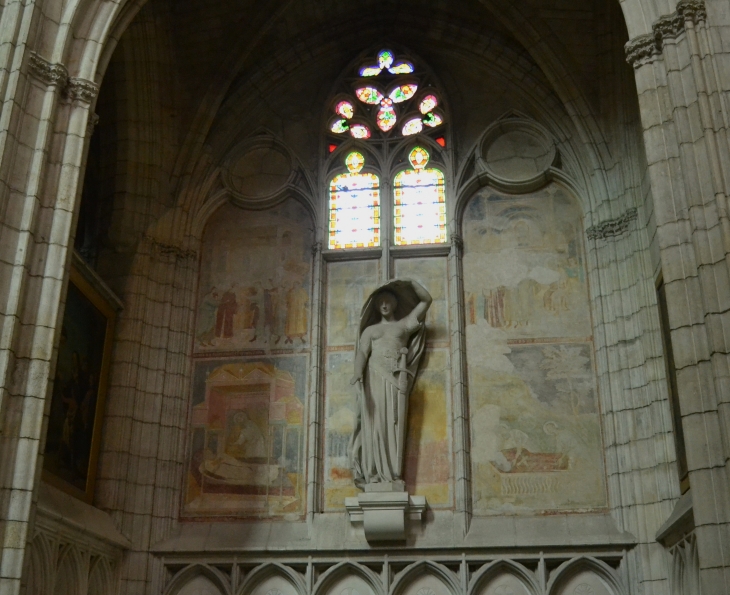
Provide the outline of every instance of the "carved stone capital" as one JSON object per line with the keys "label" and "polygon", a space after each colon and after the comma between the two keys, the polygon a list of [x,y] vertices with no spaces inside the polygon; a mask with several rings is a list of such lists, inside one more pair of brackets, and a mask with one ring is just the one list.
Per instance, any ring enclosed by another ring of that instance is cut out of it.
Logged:
{"label": "carved stone capital", "polygon": [[654,34],[645,34],[637,37],[629,41],[625,44],[626,61],[635,68],[652,61],[659,56],[660,52]]}
{"label": "carved stone capital", "polygon": [[318,241],[312,245],[311,250],[314,257],[318,256],[322,253],[323,247],[323,246],[322,242]]}
{"label": "carved stone capital", "polygon": [[705,21],[707,16],[706,6],[703,0],[681,0],[677,5],[677,13],[682,16],[683,20],[690,21],[695,25],[702,21]]}
{"label": "carved stone capital", "polygon": [[666,40],[676,38],[685,31],[687,21],[695,25],[706,20],[706,9],[704,0],[681,0],[677,5],[676,12],[659,18],[652,26],[653,33],[638,36],[625,44],[626,60],[636,68],[651,61],[660,56]]}
{"label": "carved stone capital", "polygon": [[65,91],[66,96],[71,100],[79,100],[86,103],[91,103],[98,94],[99,88],[94,82],[84,79],[70,77],[68,81]]}
{"label": "carved stone capital", "polygon": [[604,239],[619,236],[627,231],[631,222],[637,219],[638,213],[637,208],[630,208],[617,218],[604,221],[594,226],[589,227],[586,231],[587,236],[589,240]]}
{"label": "carved stone capital", "polygon": [[452,247],[453,247],[459,251],[462,251],[464,245],[462,236],[458,234],[454,233],[450,237]]}
{"label": "carved stone capital", "polygon": [[181,247],[171,244],[166,244],[150,238],[150,242],[155,253],[162,256],[172,256],[177,259],[184,260],[191,260],[197,258],[197,253],[193,250],[186,250]]}
{"label": "carved stone capital", "polygon": [[66,85],[68,78],[68,70],[61,64],[57,64],[51,63],[43,58],[35,52],[31,52],[29,60],[29,73],[37,79],[50,86],[53,85],[61,87]]}
{"label": "carved stone capital", "polygon": [[665,39],[671,39],[675,38],[684,31],[684,20],[681,15],[674,13],[674,14],[662,17],[655,22],[653,26],[653,30],[658,50],[661,50]]}

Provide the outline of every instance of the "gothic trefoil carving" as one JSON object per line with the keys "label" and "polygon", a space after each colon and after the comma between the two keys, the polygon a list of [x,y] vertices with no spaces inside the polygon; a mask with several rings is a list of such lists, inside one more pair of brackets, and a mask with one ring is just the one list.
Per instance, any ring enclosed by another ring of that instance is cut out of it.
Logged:
{"label": "gothic trefoil carving", "polygon": [[617,218],[608,220],[586,229],[586,233],[589,240],[604,239],[618,236],[627,231],[631,222],[637,219],[638,213],[636,208],[630,208]]}
{"label": "gothic trefoil carving", "polygon": [[29,69],[30,74],[47,85],[54,85],[63,87],[66,83],[68,79],[68,73],[65,67],[61,64],[55,64],[48,61],[35,52],[30,52]]}

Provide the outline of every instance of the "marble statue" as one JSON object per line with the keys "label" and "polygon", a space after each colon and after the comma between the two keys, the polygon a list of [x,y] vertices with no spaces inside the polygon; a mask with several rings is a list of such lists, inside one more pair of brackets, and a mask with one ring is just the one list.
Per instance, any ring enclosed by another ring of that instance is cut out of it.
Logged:
{"label": "marble statue", "polygon": [[367,299],[361,312],[359,332],[352,382],[357,388],[357,417],[351,444],[352,467],[355,484],[366,491],[390,490],[395,491],[403,490],[403,468],[407,418],[408,400],[425,346],[425,316],[433,298],[421,284],[409,279],[391,281],[375,290]]}

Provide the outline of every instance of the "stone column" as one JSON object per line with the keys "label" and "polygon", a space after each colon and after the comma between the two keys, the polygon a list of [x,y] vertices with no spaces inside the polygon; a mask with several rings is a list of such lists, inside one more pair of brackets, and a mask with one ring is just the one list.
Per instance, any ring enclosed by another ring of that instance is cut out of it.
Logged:
{"label": "stone column", "polygon": [[654,201],[657,230],[677,374],[679,397],[685,435],[703,594],[725,593],[730,590],[730,509],[727,462],[730,451],[730,378],[728,367],[730,312],[730,280],[728,266],[730,239],[727,210],[730,163],[727,134],[728,112],[727,99],[721,88],[719,73],[726,71],[727,57],[718,41],[721,33],[728,34],[727,22],[723,28],[710,26],[714,18],[728,20],[726,3],[713,6],[709,16],[703,1],[682,0],[673,14],[660,18],[653,26],[653,33],[635,38],[626,45],[627,57],[635,69],[650,182]]}
{"label": "stone column", "polygon": [[19,591],[31,511],[32,495],[40,475],[45,407],[50,404],[50,382],[61,301],[65,289],[69,238],[73,231],[75,209],[79,193],[79,174],[82,167],[89,112],[98,90],[93,82],[69,77],[64,65],[51,63],[35,53],[27,51],[14,57],[23,60],[23,67],[12,76],[16,106],[3,105],[2,119],[8,134],[2,140],[0,170],[6,185],[0,189],[0,209],[5,215],[0,227],[0,320],[3,329],[0,338],[0,461],[0,592],[13,594]]}

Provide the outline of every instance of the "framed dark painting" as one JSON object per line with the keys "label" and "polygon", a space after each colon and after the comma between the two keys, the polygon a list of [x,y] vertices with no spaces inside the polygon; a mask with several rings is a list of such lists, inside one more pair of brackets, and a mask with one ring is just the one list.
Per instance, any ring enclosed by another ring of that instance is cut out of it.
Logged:
{"label": "framed dark painting", "polygon": [[47,431],[43,475],[44,480],[87,502],[92,502],[101,433],[115,313],[115,309],[75,266],[71,271],[59,345]]}

